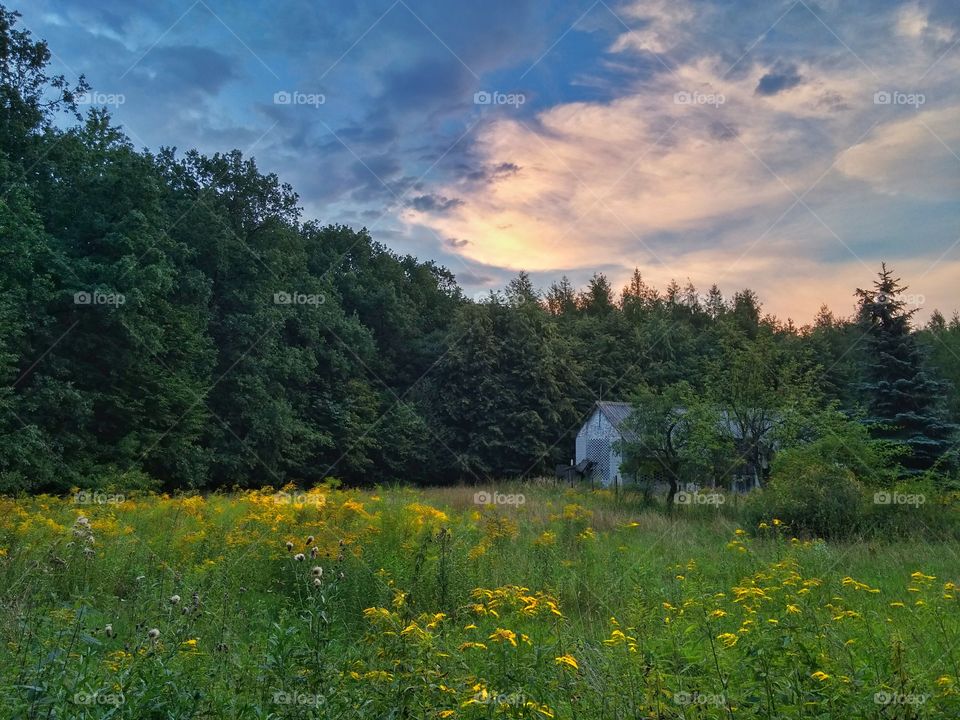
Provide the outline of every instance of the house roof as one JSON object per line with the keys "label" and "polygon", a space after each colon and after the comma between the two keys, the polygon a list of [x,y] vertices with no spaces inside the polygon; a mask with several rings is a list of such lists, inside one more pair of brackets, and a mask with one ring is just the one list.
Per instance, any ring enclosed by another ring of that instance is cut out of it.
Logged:
{"label": "house roof", "polygon": [[628,418],[632,411],[632,407],[630,403],[626,402],[617,402],[597,401],[596,406],[605,416],[612,425],[619,431],[623,422]]}

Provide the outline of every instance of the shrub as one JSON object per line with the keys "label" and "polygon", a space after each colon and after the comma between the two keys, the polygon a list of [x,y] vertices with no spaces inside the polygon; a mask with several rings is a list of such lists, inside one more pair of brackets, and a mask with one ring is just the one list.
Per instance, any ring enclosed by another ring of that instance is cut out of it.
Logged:
{"label": "shrub", "polygon": [[771,523],[775,517],[788,526],[794,535],[807,535],[828,538],[843,538],[862,529],[864,516],[864,491],[851,470],[837,465],[819,463],[802,467],[793,466],[794,471],[789,473],[782,470],[774,474],[766,488],[754,493],[748,498],[745,509],[747,518],[756,526],[763,522]]}

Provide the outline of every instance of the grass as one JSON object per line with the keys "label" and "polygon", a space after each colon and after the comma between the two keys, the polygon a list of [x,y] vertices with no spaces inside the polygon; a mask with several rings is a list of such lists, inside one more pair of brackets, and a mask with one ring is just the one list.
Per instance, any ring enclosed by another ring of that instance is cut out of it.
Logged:
{"label": "grass", "polygon": [[901,541],[836,544],[792,538],[789,527],[744,528],[736,508],[683,507],[672,517],[609,492],[526,486],[498,488],[498,492],[526,494],[520,505],[477,505],[474,488],[341,490],[326,486],[306,493],[265,491],[194,497],[108,497],[0,499],[0,679],[0,717],[9,718],[636,718],[960,718],[960,556],[955,542]]}

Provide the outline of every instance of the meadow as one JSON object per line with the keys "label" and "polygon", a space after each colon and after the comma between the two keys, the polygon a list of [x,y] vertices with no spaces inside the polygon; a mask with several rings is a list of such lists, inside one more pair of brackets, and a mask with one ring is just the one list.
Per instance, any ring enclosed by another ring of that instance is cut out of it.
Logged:
{"label": "meadow", "polygon": [[543,486],[501,487],[477,498],[477,488],[342,490],[333,483],[305,491],[289,488],[190,496],[101,494],[0,498],[0,715],[4,718],[226,718],[237,719],[298,718],[685,718],[960,718],[960,556],[955,542],[916,539],[838,543],[794,537],[789,526],[776,519],[747,528],[736,507],[685,507],[670,515],[607,491]]}

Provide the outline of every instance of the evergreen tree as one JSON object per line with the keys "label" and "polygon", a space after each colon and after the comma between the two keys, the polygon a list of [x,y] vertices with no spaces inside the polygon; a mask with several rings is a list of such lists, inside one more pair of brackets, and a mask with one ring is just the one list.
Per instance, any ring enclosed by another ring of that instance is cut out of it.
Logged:
{"label": "evergreen tree", "polygon": [[863,387],[869,414],[868,420],[876,437],[900,444],[906,450],[899,460],[910,474],[926,470],[934,466],[951,446],[956,427],[947,421],[942,404],[945,387],[930,371],[916,337],[911,332],[911,318],[917,309],[908,310],[901,296],[906,289],[884,264],[871,290],[857,289],[856,295],[859,299],[859,320],[865,334],[863,359],[865,383]]}

